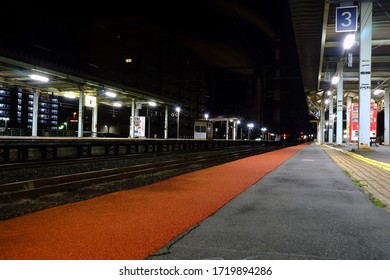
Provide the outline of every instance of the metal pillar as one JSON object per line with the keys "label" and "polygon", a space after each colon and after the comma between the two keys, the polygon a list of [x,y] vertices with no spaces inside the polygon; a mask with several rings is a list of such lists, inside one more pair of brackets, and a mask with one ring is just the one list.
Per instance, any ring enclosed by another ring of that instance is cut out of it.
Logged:
{"label": "metal pillar", "polygon": [[325,92],[323,92],[323,94],[321,104],[320,121],[319,125],[319,129],[318,134],[319,144],[324,144],[324,133],[325,115]]}
{"label": "metal pillar", "polygon": [[384,108],[384,144],[386,145],[390,145],[390,91],[389,87],[386,87],[385,89]]}
{"label": "metal pillar", "polygon": [[362,1],[360,4],[360,13],[361,17],[360,22],[360,45],[359,90],[359,130],[358,149],[369,149],[370,145],[370,113],[371,91],[371,71],[372,25],[372,1]]}
{"label": "metal pillar", "polygon": [[227,120],[226,123],[226,137],[225,137],[227,141],[229,138],[229,120]]}
{"label": "metal pillar", "polygon": [[339,80],[337,87],[337,99],[336,103],[337,113],[337,122],[336,139],[336,143],[337,145],[341,145],[343,141],[343,63],[344,62],[340,61],[337,64],[337,71],[340,79]]}
{"label": "metal pillar", "polygon": [[347,144],[350,144],[351,135],[350,131],[351,119],[351,111],[352,99],[351,97],[347,97],[346,102],[347,109],[346,112],[346,140]]}
{"label": "metal pillar", "polygon": [[84,113],[83,109],[84,97],[84,87],[80,87],[79,105],[78,112],[78,137],[83,137],[83,132],[84,128],[83,124],[84,120]]}
{"label": "metal pillar", "polygon": [[235,119],[233,122],[233,131],[232,135],[233,135],[232,139],[235,140],[236,140],[236,136],[237,130],[236,132],[237,127]]}
{"label": "metal pillar", "polygon": [[168,107],[166,104],[165,108],[165,112],[164,127],[164,139],[167,139],[168,137]]}
{"label": "metal pillar", "polygon": [[179,140],[180,136],[180,112],[177,112],[177,137]]}
{"label": "metal pillar", "polygon": [[328,124],[329,122],[328,128],[329,126],[328,135],[328,143],[333,143],[333,137],[334,117],[333,100],[333,93],[332,91],[329,97],[329,107]]}
{"label": "metal pillar", "polygon": [[96,102],[96,106],[92,108],[92,117],[91,132],[91,136],[93,137],[97,137],[97,126],[98,110],[98,102]]}
{"label": "metal pillar", "polygon": [[131,107],[130,125],[129,130],[129,138],[134,138],[134,130],[135,114],[135,98],[132,98]]}
{"label": "metal pillar", "polygon": [[322,144],[321,141],[322,141],[321,126],[321,121],[320,119],[317,123],[317,143]]}
{"label": "metal pillar", "polygon": [[37,136],[38,128],[38,116],[39,98],[39,93],[38,91],[34,91],[33,98],[33,111],[32,128],[32,136]]}

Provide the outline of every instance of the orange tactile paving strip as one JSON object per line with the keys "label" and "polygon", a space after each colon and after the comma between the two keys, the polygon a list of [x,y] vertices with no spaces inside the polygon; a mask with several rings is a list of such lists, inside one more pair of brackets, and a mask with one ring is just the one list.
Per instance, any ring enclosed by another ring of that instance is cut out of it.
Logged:
{"label": "orange tactile paving strip", "polygon": [[117,192],[81,202],[60,206],[24,216],[0,222],[0,259],[34,259],[49,260],[54,259],[89,260],[98,259],[102,260],[113,259],[117,260],[126,259],[144,259],[181,233],[200,222],[282,163],[306,145],[299,145],[243,159],[217,166],[182,175],[154,184],[131,190]]}

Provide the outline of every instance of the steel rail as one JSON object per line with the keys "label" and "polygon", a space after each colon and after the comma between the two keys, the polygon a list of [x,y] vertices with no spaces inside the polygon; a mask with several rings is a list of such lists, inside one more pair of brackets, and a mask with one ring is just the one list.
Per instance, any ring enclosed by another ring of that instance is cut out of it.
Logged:
{"label": "steel rail", "polygon": [[174,160],[167,160],[160,162],[134,165],[126,167],[115,168],[65,175],[24,181],[4,184],[0,185],[0,201],[4,202],[22,198],[31,198],[46,194],[73,190],[96,184],[106,183],[135,177],[140,175],[144,175],[168,170],[172,170],[186,167],[197,164],[207,163],[209,164],[222,161],[226,162],[253,155],[262,153],[281,148],[282,147],[256,147],[254,148],[248,148],[244,150],[236,151],[222,151],[219,155],[195,156],[189,158]]}

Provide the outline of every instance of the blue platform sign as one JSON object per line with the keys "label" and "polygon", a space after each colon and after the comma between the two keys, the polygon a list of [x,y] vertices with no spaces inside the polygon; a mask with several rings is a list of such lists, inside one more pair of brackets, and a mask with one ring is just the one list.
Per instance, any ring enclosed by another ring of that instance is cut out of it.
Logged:
{"label": "blue platform sign", "polygon": [[349,6],[345,7],[336,7],[336,22],[335,26],[336,28],[336,32],[348,32],[357,31],[357,18],[358,20],[357,11],[357,6]]}

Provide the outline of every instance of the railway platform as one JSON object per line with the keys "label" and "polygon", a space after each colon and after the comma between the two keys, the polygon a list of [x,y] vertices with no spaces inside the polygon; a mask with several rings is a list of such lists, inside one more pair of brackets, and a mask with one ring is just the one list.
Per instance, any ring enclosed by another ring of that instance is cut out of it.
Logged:
{"label": "railway platform", "polygon": [[[372,181],[384,181],[382,189],[376,185],[374,190],[378,191],[374,196],[385,196],[388,202],[390,172],[379,165],[375,169],[367,166],[374,164],[361,159],[354,161],[353,155],[343,152],[349,148],[344,147],[342,152],[329,146],[310,145],[300,151],[280,166],[230,202],[219,211],[202,222],[194,229],[187,232],[155,253],[150,259],[356,259],[390,259],[390,213],[372,203]],[[366,171],[359,175],[363,184],[359,188],[355,183],[355,167]],[[382,150],[390,151],[387,147],[381,147]],[[373,151],[371,155],[377,155]]]}
{"label": "railway platform", "polygon": [[[84,201],[52,208],[32,214],[0,222],[0,259],[146,259],[150,260],[171,259],[375,259],[390,259],[390,221],[389,204],[385,205],[390,196],[388,186],[390,171],[386,170],[386,163],[374,162],[351,156],[349,151],[325,145],[302,144],[182,175],[151,185],[128,191],[123,191]],[[374,205],[375,199],[382,202]]]}

